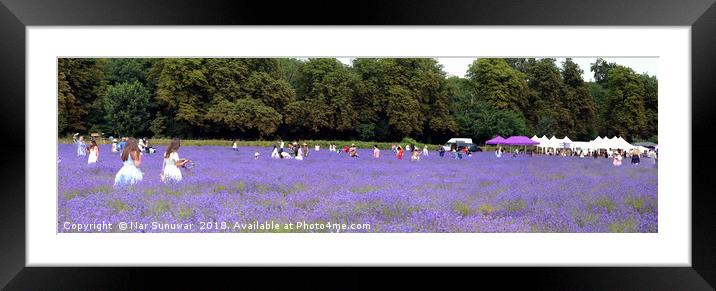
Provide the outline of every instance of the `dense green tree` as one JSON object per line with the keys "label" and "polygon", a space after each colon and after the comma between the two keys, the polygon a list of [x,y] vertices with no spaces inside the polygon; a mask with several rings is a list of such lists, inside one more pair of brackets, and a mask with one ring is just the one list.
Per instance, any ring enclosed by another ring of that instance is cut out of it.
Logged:
{"label": "dense green tree", "polygon": [[599,59],[591,68],[597,81],[585,83],[582,77],[583,71],[569,58],[558,69],[554,59],[515,58],[511,59],[478,59],[470,65],[465,78],[446,76],[436,58],[357,58],[350,67],[332,58],[308,59],[195,58],[143,59],[88,59],[60,58],[58,62],[58,134],[97,131],[114,134],[148,134],[189,138],[316,138],[394,141],[410,137],[423,142],[438,142],[459,135],[483,141],[495,135],[531,134],[569,136],[577,140],[586,140],[598,135],[620,135],[629,140],[641,139],[656,140],[658,127],[658,80],[653,76],[636,74],[627,68]]}
{"label": "dense green tree", "polygon": [[458,127],[450,110],[451,102],[445,75],[436,59],[422,58],[390,58],[388,59],[357,59],[353,61],[353,69],[361,76],[362,84],[359,88],[356,101],[361,109],[360,120],[363,128],[375,127],[379,138],[401,139],[409,136],[418,137],[424,140],[441,139],[457,132]]}
{"label": "dense green tree", "polygon": [[[300,67],[298,78],[299,84],[296,102],[303,101],[286,109],[286,124],[294,129],[305,128],[310,128],[324,134],[338,133],[343,134],[354,131],[357,121],[358,114],[353,104],[356,90],[359,80],[358,76],[351,71],[348,67],[335,59],[323,58],[319,59],[311,59]],[[308,118],[305,114],[310,113],[324,118],[318,123],[315,117]],[[301,124],[309,121],[311,125]],[[305,106],[311,106],[312,108],[301,108]]]}
{"label": "dense green tree", "polygon": [[155,59],[137,58],[112,58],[107,60],[104,70],[105,77],[109,84],[115,85],[114,84],[137,81],[141,83],[147,88],[147,77]]}
{"label": "dense green tree", "polygon": [[590,95],[591,95],[597,109],[596,114],[596,123],[595,121],[596,130],[600,136],[604,134],[600,134],[605,131],[605,119],[607,115],[606,109],[607,107],[608,90],[601,85],[595,82],[588,82],[587,85]]}
{"label": "dense green tree", "polygon": [[238,131],[245,136],[256,138],[265,138],[270,136],[275,133],[282,121],[282,116],[275,110],[271,107],[265,105],[262,101],[248,98],[233,101],[221,100],[212,105],[207,112],[207,120],[229,131]]}
{"label": "dense green tree", "polygon": [[147,133],[151,122],[151,117],[148,111],[150,100],[150,93],[139,81],[135,80],[131,82],[125,82],[114,85],[108,85],[106,94],[107,98],[105,105],[106,114],[106,120],[110,126],[123,136],[140,136]]}
{"label": "dense green tree", "polygon": [[573,133],[577,140],[589,140],[596,137],[596,119],[597,111],[595,103],[585,82],[582,77],[583,72],[576,63],[569,58],[563,62],[562,73],[562,77],[565,84],[565,88],[564,107],[567,108],[574,121],[573,128],[569,133]]}
{"label": "dense green tree", "polygon": [[534,64],[535,60],[534,58],[505,58],[504,60],[513,68],[523,73],[527,73],[528,70],[530,65]]}
{"label": "dense green tree", "polygon": [[470,80],[463,78],[453,76],[446,79],[446,89],[451,105],[450,111],[454,113],[459,112],[463,112],[473,106],[478,102],[475,88]]}
{"label": "dense green tree", "polygon": [[282,58],[278,60],[278,67],[281,74],[281,79],[289,83],[294,88],[298,87],[297,79],[299,67],[300,68],[304,62],[298,59],[292,58]]}
{"label": "dense green tree", "polygon": [[655,142],[658,131],[658,81],[656,76],[650,76],[646,74],[639,75],[644,88],[644,104],[646,119],[646,126],[641,136]]}
{"label": "dense green tree", "polygon": [[511,110],[515,112],[524,112],[528,106],[528,96],[529,92],[527,83],[525,80],[525,75],[513,68],[503,59],[477,59],[468,68],[467,76],[471,81],[480,99],[485,101],[495,109]]}
{"label": "dense green tree", "polygon": [[497,135],[505,136],[520,135],[527,134],[527,127],[524,118],[519,114],[509,110],[504,110],[496,109],[490,105],[484,102],[479,102],[473,106],[471,106],[466,111],[457,114],[457,121],[459,124],[461,136],[473,138],[476,142],[481,143]]}
{"label": "dense green tree", "polygon": [[[228,97],[221,95],[224,90],[215,88],[207,90],[209,82],[206,75],[207,69],[202,59],[192,58],[167,58],[157,62],[150,72],[150,78],[156,85],[156,99],[164,111],[158,115],[155,124],[163,120],[173,122],[160,125],[156,125],[155,128],[165,128],[172,132],[182,129],[188,137],[200,136],[202,128],[205,124],[206,110],[209,106],[213,97],[221,96],[226,99]],[[232,85],[225,84],[226,88]],[[232,91],[230,95],[237,94]],[[216,77],[213,82],[217,82]]]}
{"label": "dense green tree", "polygon": [[608,74],[609,70],[610,70],[616,66],[616,64],[606,62],[603,58],[599,58],[590,66],[590,71],[594,73],[595,82],[605,87],[608,82]]}
{"label": "dense green tree", "polygon": [[243,86],[243,92],[245,93],[246,97],[262,101],[265,105],[275,109],[278,113],[283,113],[284,108],[287,104],[295,99],[295,92],[289,83],[282,79],[276,79],[265,72],[258,72],[253,74],[248,78]]}
{"label": "dense green tree", "polygon": [[64,100],[62,100],[63,106],[59,107],[60,113],[63,117],[65,126],[63,133],[69,133],[88,130],[93,131],[102,131],[104,128],[104,93],[106,82],[104,79],[103,69],[105,60],[101,59],[67,58],[60,58],[58,61],[58,90],[62,84],[62,91]]}
{"label": "dense green tree", "polygon": [[525,114],[530,123],[535,125],[541,120],[547,118],[554,121],[553,132],[558,135],[575,135],[574,128],[576,122],[575,117],[569,109],[564,106],[570,101],[566,99],[567,94],[565,85],[559,70],[555,63],[555,59],[546,58],[535,61],[534,64],[530,65],[527,73],[528,83],[530,91],[529,108],[525,110]]}
{"label": "dense green tree", "polygon": [[615,135],[625,137],[628,141],[637,137],[645,130],[647,123],[647,118],[644,105],[644,99],[645,91],[644,86],[640,81],[640,76],[631,69],[623,66],[618,65],[609,70],[607,87],[609,91],[606,107],[607,115],[605,121],[605,134],[611,137]]}
{"label": "dense green tree", "polygon": [[80,118],[86,113],[84,111],[80,106],[72,91],[68,81],[67,82],[65,72],[61,71],[58,74],[58,131],[59,133],[76,131],[85,129],[85,128]]}

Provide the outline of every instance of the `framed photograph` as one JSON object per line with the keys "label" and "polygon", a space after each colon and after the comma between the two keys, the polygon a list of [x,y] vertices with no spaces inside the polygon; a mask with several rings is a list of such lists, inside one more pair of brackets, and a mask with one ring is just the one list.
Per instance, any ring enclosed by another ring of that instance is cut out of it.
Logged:
{"label": "framed photograph", "polygon": [[[712,0],[683,4],[666,1],[626,7],[617,3],[492,3],[486,2],[412,3],[410,12],[401,4],[328,5],[329,14],[308,5],[271,6],[213,2],[154,3],[105,3],[58,1],[4,2],[0,11],[4,74],[0,88],[6,101],[6,187],[0,218],[3,241],[0,283],[10,289],[133,289],[166,276],[193,278],[220,277],[209,284],[234,285],[231,276],[306,278],[325,272],[330,280],[353,287],[381,274],[366,268],[298,269],[294,267],[436,266],[527,268],[411,270],[408,277],[440,278],[462,276],[526,278],[519,286],[545,288],[713,289],[715,267],[711,183],[707,170],[712,159],[707,138],[713,88],[716,11]],[[269,271],[261,266],[293,268]],[[209,266],[234,268],[194,269]]]}

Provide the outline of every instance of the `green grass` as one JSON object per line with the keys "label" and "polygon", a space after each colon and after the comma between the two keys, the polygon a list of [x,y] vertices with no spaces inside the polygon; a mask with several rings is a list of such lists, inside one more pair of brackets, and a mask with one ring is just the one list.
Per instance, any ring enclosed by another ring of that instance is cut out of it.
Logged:
{"label": "green grass", "polygon": [[609,232],[617,233],[636,232],[634,220],[630,218],[625,221],[611,223],[609,227]]}
{"label": "green grass", "polygon": [[192,216],[194,212],[193,211],[191,208],[182,206],[182,208],[181,206],[177,215],[178,218],[181,219],[187,218]]}
{"label": "green grass", "polygon": [[587,224],[588,225],[595,223],[597,219],[596,215],[590,212],[583,213],[581,212],[575,211],[572,215],[575,222],[580,228],[584,228]]}
{"label": "green grass", "polygon": [[609,213],[610,213],[615,210],[617,205],[611,197],[604,195],[603,195],[594,200],[592,204],[593,206],[602,208],[606,208]]}
{"label": "green grass", "polygon": [[466,203],[461,201],[457,201],[453,203],[453,210],[455,210],[460,216],[464,217],[468,216],[471,212],[470,206]]}
{"label": "green grass", "polygon": [[487,203],[479,206],[478,210],[484,215],[487,215],[493,212],[494,211],[494,207],[491,204]]}
{"label": "green grass", "polygon": [[128,210],[128,205],[117,199],[116,199],[109,202],[109,206],[113,213],[121,213],[127,210]]}
{"label": "green grass", "polygon": [[158,201],[152,206],[150,211],[153,215],[158,216],[165,213],[171,209],[171,206],[169,201],[161,200],[159,201]]}
{"label": "green grass", "polygon": [[624,200],[624,205],[628,206],[636,211],[640,214],[643,214],[655,211],[656,206],[653,199],[649,199],[640,197],[625,197]]}
{"label": "green grass", "polygon": [[367,186],[353,187],[352,186],[351,191],[355,193],[359,193],[363,194],[365,193],[372,192],[380,190],[380,188],[376,186],[372,185],[365,185]]}
{"label": "green grass", "polygon": [[516,212],[527,208],[527,204],[525,200],[521,198],[517,198],[519,199],[512,199],[504,201],[503,202],[503,209],[510,213]]}

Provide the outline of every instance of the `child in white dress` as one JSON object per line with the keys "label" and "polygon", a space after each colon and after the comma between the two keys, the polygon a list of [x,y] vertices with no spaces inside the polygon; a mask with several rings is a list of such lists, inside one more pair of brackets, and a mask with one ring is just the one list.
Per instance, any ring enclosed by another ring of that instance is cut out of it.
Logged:
{"label": "child in white dress", "polygon": [[97,162],[99,155],[99,148],[96,142],[97,141],[92,140],[88,149],[89,154],[87,163],[90,164],[94,164]]}
{"label": "child in white dress", "polygon": [[77,156],[85,156],[86,154],[86,146],[84,142],[83,136],[79,136],[79,133],[76,133],[73,137],[74,143],[76,144],[77,148]]}
{"label": "child in white dress", "polygon": [[116,175],[114,185],[117,186],[132,185],[141,182],[143,178],[143,174],[138,168],[141,164],[141,156],[137,145],[137,141],[133,139],[129,139],[120,157],[123,162],[123,166]]}
{"label": "child in white dress", "polygon": [[276,159],[277,159],[281,158],[280,153],[279,155],[278,148],[275,146],[274,146],[271,154],[271,158]]}
{"label": "child in white dress", "polygon": [[298,150],[298,151],[295,158],[297,160],[303,160],[304,152],[303,154],[303,149],[301,146]]}
{"label": "child in white dress", "polygon": [[117,139],[113,139],[112,143],[111,152],[113,152],[114,153],[119,151],[118,148],[118,143]]}
{"label": "child in white dress", "polygon": [[182,181],[182,176],[181,172],[179,168],[185,165],[189,160],[185,159],[180,159],[177,152],[180,147],[180,143],[179,139],[174,138],[168,147],[164,155],[163,169],[160,175],[161,181],[166,183],[169,182],[174,182],[176,183]]}

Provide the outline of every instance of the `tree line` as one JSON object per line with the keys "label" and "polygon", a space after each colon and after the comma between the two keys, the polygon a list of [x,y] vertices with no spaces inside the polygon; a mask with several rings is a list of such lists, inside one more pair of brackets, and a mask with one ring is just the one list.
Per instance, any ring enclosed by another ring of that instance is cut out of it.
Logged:
{"label": "tree line", "polygon": [[595,82],[584,82],[582,69],[569,58],[560,64],[550,58],[496,58],[476,59],[469,67],[464,77],[447,76],[437,60],[428,58],[355,58],[350,67],[333,58],[301,59],[279,58],[112,58],[108,59],[60,58],[58,62],[58,134],[62,136],[76,132],[101,132],[107,135],[237,139],[332,139],[378,141],[399,141],[407,136],[426,143],[441,143],[452,136],[469,137],[481,142],[496,135],[527,135],[568,136],[575,140],[586,140],[605,135],[619,135],[628,140],[657,140],[657,78],[646,74],[638,74],[629,68],[599,59],[589,68],[594,74]]}

